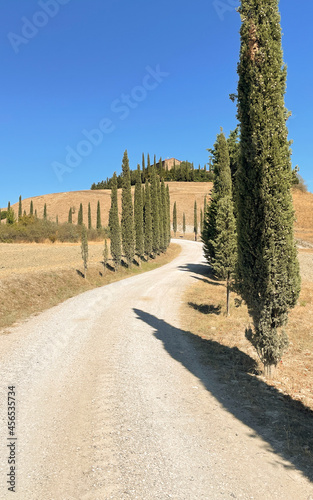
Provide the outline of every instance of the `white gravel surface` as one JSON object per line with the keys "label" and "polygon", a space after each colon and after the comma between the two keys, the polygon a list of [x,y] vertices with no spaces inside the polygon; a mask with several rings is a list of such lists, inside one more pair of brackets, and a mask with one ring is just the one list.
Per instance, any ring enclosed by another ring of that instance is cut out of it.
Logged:
{"label": "white gravel surface", "polygon": [[[203,260],[201,243],[179,241],[183,249],[180,256],[164,267],[77,296],[11,329],[11,334],[0,336],[1,381],[0,499],[33,500],[177,499],[182,500],[213,499],[313,499],[313,484],[270,448],[270,444],[225,408],[222,401],[215,398],[218,383],[210,369],[201,365],[197,352],[180,327],[179,314],[182,292],[193,280],[193,273],[180,268],[189,263],[197,264]],[[17,397],[16,444],[16,494],[9,492],[6,485],[8,471],[7,388],[15,384]]]}

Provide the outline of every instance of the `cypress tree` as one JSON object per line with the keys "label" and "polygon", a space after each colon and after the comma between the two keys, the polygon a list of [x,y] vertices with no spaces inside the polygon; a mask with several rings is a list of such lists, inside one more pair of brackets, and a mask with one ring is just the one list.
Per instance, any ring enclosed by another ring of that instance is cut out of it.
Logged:
{"label": "cypress tree", "polygon": [[167,183],[166,189],[166,193],[167,209],[167,223],[168,221],[167,236],[168,246],[169,246],[171,239],[171,220],[170,201],[170,196],[169,187]]}
{"label": "cypress tree", "polygon": [[151,171],[150,156],[148,152],[147,159],[147,169],[146,174],[149,182],[151,182]]}
{"label": "cypress tree", "polygon": [[157,254],[159,253],[160,245],[160,236],[159,213],[159,201],[157,181],[156,168],[155,163],[152,168],[151,177],[151,201],[152,223],[152,235],[153,239],[152,248],[154,253]]}
{"label": "cypress tree", "polygon": [[266,375],[271,376],[272,367],[276,366],[288,344],[288,338],[284,328],[287,323],[289,310],[296,305],[300,290],[299,267],[293,233],[294,213],[291,194],[292,173],[289,142],[287,136],[286,120],[288,116],[284,102],[284,96],[286,88],[286,68],[283,64],[280,19],[278,1],[242,0],[240,10],[242,21],[240,59],[238,67],[239,80],[238,85],[238,116],[240,123],[240,160],[237,175],[238,287],[253,320],[254,330],[250,329],[245,333],[256,349],[264,365]]}
{"label": "cypress tree", "polygon": [[200,234],[202,234],[203,230],[203,212],[201,207],[200,212]]}
{"label": "cypress tree", "polygon": [[185,237],[186,229],[186,220],[185,211],[183,214],[183,233]]}
{"label": "cypress tree", "polygon": [[162,215],[161,219],[162,223],[162,233],[163,251],[166,251],[168,247],[169,243],[167,230],[168,226],[168,216],[167,203],[166,190],[165,186],[164,179],[162,179],[161,184],[161,203]]}
{"label": "cypress tree", "polygon": [[92,227],[91,213],[91,209],[90,202],[88,204],[88,229],[91,229]]}
{"label": "cypress tree", "polygon": [[128,157],[127,150],[125,150],[122,163],[122,216],[121,221],[122,237],[122,241],[123,251],[125,255],[127,263],[129,267],[131,266],[134,258],[135,252],[134,224],[133,209],[132,197],[131,190],[131,182]]}
{"label": "cypress tree", "polygon": [[213,169],[214,175],[213,190],[211,199],[211,203],[207,206],[207,211],[204,217],[202,240],[204,244],[204,255],[210,264],[215,255],[215,250],[212,241],[214,241],[217,235],[216,228],[217,206],[219,199],[232,194],[232,185],[231,181],[229,156],[227,142],[224,134],[221,129],[221,133],[217,135],[217,139],[212,151],[213,155]]}
{"label": "cypress tree", "polygon": [[173,229],[174,235],[176,238],[177,226],[177,212],[176,201],[174,202],[173,211]]}
{"label": "cypress tree", "polygon": [[79,225],[83,225],[83,207],[81,202],[80,205],[80,206],[78,214],[78,220],[77,224]]}
{"label": "cypress tree", "polygon": [[88,245],[87,230],[85,225],[83,224],[82,223],[81,240],[81,253],[83,261],[84,267],[84,277],[86,280],[87,274],[88,252]]}
{"label": "cypress tree", "polygon": [[0,210],[0,225],[2,222],[2,218],[1,207]]}
{"label": "cypress tree", "polygon": [[138,164],[134,198],[134,211],[135,233],[135,250],[140,260],[144,254],[144,239],[143,216],[143,204],[142,195],[141,178],[141,174],[140,167]]}
{"label": "cypress tree", "polygon": [[159,233],[160,237],[159,250],[162,252],[164,252],[166,248],[165,247],[165,240],[163,222],[163,216],[162,201],[161,188],[161,184],[159,176],[157,176],[157,184],[158,198],[159,218]]}
{"label": "cypress tree", "polygon": [[145,157],[143,152],[142,155],[142,183],[145,183],[146,178],[145,163]]}
{"label": "cypress tree", "polygon": [[45,221],[47,218],[47,207],[46,202],[44,205],[43,218]]}
{"label": "cypress tree", "polygon": [[[58,226],[59,222],[58,215],[56,215],[56,223]],[[25,214],[26,216],[26,211]]]}
{"label": "cypress tree", "polygon": [[110,237],[111,241],[110,248],[111,254],[116,270],[117,270],[121,262],[121,234],[119,220],[118,210],[117,189],[117,177],[115,171],[112,178],[111,197],[111,206],[109,214],[109,221]]}
{"label": "cypress tree", "polygon": [[33,213],[33,202],[31,199],[30,206],[30,214],[32,217]]}
{"label": "cypress tree", "polygon": [[194,205],[194,227],[195,241],[197,241],[198,227],[197,209],[197,203],[195,200]]}
{"label": "cypress tree", "polygon": [[207,209],[207,198],[208,197],[204,196],[204,204],[203,213],[205,216]]}
{"label": "cypress tree", "polygon": [[35,209],[35,216],[36,220],[38,217],[37,213],[37,209]]}
{"label": "cypress tree", "polygon": [[101,213],[100,206],[100,202],[98,199],[97,206],[97,222],[96,226],[98,230],[101,229],[102,225],[101,224]]}
{"label": "cypress tree", "polygon": [[68,223],[72,224],[72,206],[69,210],[68,219]]}
{"label": "cypress tree", "polygon": [[19,198],[19,202],[18,215],[18,220],[20,220],[22,216],[22,198],[20,194]]}
{"label": "cypress tree", "polygon": [[146,181],[145,186],[145,194],[144,217],[144,242],[145,254],[149,257],[152,253],[153,244],[152,227],[152,218],[151,205],[150,186],[147,179]]}

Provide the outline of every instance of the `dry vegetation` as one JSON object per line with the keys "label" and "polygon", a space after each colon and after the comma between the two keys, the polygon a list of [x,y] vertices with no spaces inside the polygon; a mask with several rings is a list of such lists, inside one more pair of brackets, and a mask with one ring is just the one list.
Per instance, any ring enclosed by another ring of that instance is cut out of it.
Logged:
{"label": "dry vegetation", "polygon": [[299,460],[310,461],[313,457],[313,438],[312,434],[313,404],[313,333],[312,329],[313,319],[313,251],[301,251],[299,255],[302,279],[302,288],[300,298],[297,305],[291,312],[287,330],[290,342],[289,348],[271,381],[265,379],[262,372],[263,368],[254,349],[245,337],[245,330],[250,321],[246,307],[234,293],[231,298],[231,316],[226,318],[225,311],[226,291],[224,282],[217,281],[210,272],[209,266],[205,264],[194,272],[195,283],[186,292],[182,307],[182,328],[193,334],[194,342],[199,346],[203,362],[214,368],[219,378],[227,387],[227,393],[235,398],[242,407],[250,409],[262,425],[270,425],[277,434],[277,438],[283,441],[287,452]]}
{"label": "dry vegetation", "polygon": [[[1,304],[0,315],[0,328],[7,327],[36,313],[53,306],[73,296],[96,287],[101,286],[156,268],[169,262],[181,252],[179,245],[171,244],[166,254],[162,254],[155,259],[148,262],[143,262],[141,267],[134,265],[129,269],[121,266],[117,273],[109,269],[104,270],[102,262],[103,243],[89,244],[89,262],[86,280],[83,276],[83,263],[81,257],[79,244],[24,244],[14,245],[0,244],[0,260],[2,267],[0,271],[0,300]],[[2,333],[10,333],[7,328]]]}

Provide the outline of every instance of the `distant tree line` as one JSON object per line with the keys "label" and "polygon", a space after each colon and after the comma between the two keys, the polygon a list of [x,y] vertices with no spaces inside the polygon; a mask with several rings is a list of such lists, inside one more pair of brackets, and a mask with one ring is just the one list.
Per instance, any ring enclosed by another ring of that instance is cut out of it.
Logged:
{"label": "distant tree line", "polygon": [[[166,182],[172,181],[181,182],[213,182],[213,172],[205,166],[202,169],[199,164],[198,168],[194,168],[194,164],[187,161],[184,161],[176,165],[174,164],[172,168],[165,167],[161,157],[157,163],[155,155],[154,158],[153,164],[150,163],[150,157],[148,153],[146,162],[144,154],[142,156],[142,161],[140,177],[141,184],[145,184],[146,180],[151,183],[153,169],[155,169],[157,175]],[[91,187],[92,190],[101,189],[112,189],[113,177],[97,183],[93,183]],[[137,170],[129,170],[130,182],[132,186],[136,184],[137,180]],[[117,189],[122,188],[123,182],[123,173],[117,175]]]}

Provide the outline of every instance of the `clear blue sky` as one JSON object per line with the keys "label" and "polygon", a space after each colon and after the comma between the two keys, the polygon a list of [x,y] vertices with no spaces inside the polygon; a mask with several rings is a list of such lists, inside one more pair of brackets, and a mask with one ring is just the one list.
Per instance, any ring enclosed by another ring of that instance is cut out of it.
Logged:
{"label": "clear blue sky", "polygon": [[[212,147],[220,127],[227,133],[236,126],[236,106],[229,99],[229,94],[236,92],[240,18],[234,7],[240,3],[233,0],[165,0],[154,2],[147,0],[24,0],[2,1],[0,26],[1,38],[1,75],[0,114],[1,140],[0,159],[1,163],[0,206],[5,207],[8,201],[16,202],[20,194],[25,198],[48,193],[84,189],[120,170],[124,149],[128,150],[131,169],[141,162],[142,152],[191,161],[202,166],[208,161],[207,148]],[[279,3],[282,16],[284,59],[288,66],[288,81],[286,105],[294,113],[288,123],[289,138],[293,140],[293,165],[299,164],[301,174],[313,192],[311,145],[313,106],[312,28],[313,2],[284,0]],[[85,135],[101,126],[102,131],[93,135],[93,146]],[[67,156],[72,149],[80,152],[80,157]]]}

